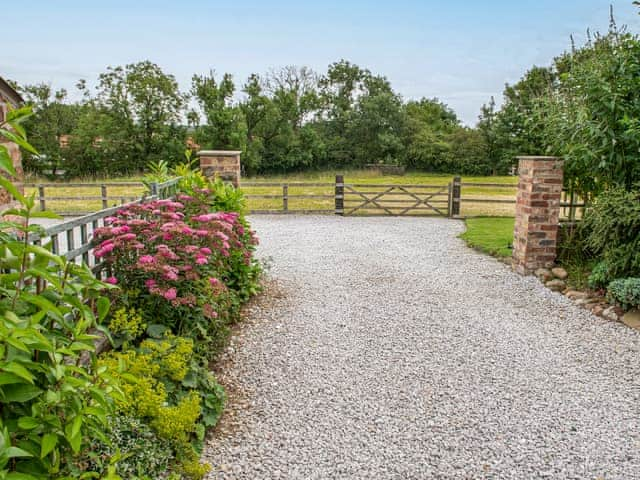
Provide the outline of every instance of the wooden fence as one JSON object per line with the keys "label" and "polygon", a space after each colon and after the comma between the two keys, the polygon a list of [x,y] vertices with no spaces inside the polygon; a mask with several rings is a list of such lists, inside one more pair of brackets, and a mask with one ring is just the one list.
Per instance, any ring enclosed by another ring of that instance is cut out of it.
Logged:
{"label": "wooden fence", "polygon": [[[81,261],[90,266],[96,275],[104,277],[110,272],[104,272],[101,263],[92,253],[92,242],[93,232],[98,228],[103,227],[105,218],[113,215],[124,206],[117,206],[111,207],[47,228],[42,237],[35,236],[31,239],[34,244],[40,245],[51,242],[53,253],[63,255],[70,261]],[[176,193],[180,177],[163,183],[151,183],[150,188],[152,194],[145,195],[123,205],[128,205],[158,199],[172,198]]]}
{"label": "wooden fence", "polygon": [[[25,190],[37,190],[37,199],[41,210],[52,210],[64,216],[79,215],[94,212],[99,209],[103,209],[135,201],[140,198],[146,189],[142,182],[112,182],[108,183],[49,183],[25,184]],[[78,193],[72,195],[69,191]],[[56,193],[62,190],[62,194]]]}
{"label": "wooden fence", "polygon": [[[513,184],[465,182],[458,175],[446,183],[434,184],[350,183],[338,174],[334,182],[243,182],[241,186],[248,201],[251,214],[328,214],[351,215],[435,215],[459,218],[479,216],[514,216],[517,185]],[[142,183],[122,183],[84,184],[80,183],[68,184],[53,183],[26,185],[37,190],[37,197],[41,208],[53,210],[63,215],[80,215],[130,202],[140,198],[145,189]],[[561,220],[574,222],[582,217],[586,205],[576,196],[565,191],[561,205]],[[56,189],[64,189],[63,195],[56,195]],[[81,195],[72,195],[68,192],[78,190]]]}

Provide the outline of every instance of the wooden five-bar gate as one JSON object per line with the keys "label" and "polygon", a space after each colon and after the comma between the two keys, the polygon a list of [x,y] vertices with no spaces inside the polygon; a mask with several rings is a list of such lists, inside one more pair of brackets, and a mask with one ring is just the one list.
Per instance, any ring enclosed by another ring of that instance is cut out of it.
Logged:
{"label": "wooden five-bar gate", "polygon": [[[382,215],[405,216],[432,215],[450,217],[460,214],[460,202],[461,182],[460,177],[454,177],[452,181],[444,185],[414,184],[347,183],[342,175],[337,175],[334,183],[292,182],[283,183],[265,182],[243,182],[241,186],[250,202],[259,200],[272,208],[250,209],[253,214],[272,214],[305,213],[323,214],[332,213],[343,216],[360,215]],[[291,208],[290,201],[298,203],[301,207]],[[276,188],[282,190],[277,193],[272,192]],[[270,193],[261,193],[266,189]]]}

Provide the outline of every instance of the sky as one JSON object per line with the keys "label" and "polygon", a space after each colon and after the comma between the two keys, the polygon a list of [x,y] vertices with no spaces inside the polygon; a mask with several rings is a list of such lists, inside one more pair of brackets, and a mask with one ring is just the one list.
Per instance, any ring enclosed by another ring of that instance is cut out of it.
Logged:
{"label": "sky", "polygon": [[352,0],[295,1],[291,0],[252,1],[174,0],[106,0],[33,0],[20,2],[0,0],[3,7],[3,45],[0,57],[0,76],[26,84],[45,82],[56,88],[67,88],[72,98],[78,97],[74,86],[81,77],[91,85],[107,66],[122,65],[148,59],[175,76],[184,92],[189,89],[193,73],[230,72],[239,87],[251,73],[261,73],[285,65],[306,65],[323,74],[331,63],[345,59],[386,77],[405,100],[436,97],[451,106],[466,125],[475,125],[482,104],[494,96],[499,105],[505,83],[515,83],[532,65],[547,66],[557,55],[570,48],[570,34],[579,45],[585,38],[586,30],[606,32],[612,3],[618,25],[626,24],[632,32],[640,32],[640,8],[632,6],[632,0],[421,0],[368,1]]}

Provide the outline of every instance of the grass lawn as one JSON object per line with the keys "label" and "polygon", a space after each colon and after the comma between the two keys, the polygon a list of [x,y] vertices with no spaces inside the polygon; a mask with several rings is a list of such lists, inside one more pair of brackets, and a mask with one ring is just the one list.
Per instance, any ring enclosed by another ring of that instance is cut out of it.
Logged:
{"label": "grass lawn", "polygon": [[500,257],[509,257],[512,253],[511,245],[513,241],[514,222],[514,218],[504,217],[479,217],[477,218],[470,218],[466,220],[467,231],[459,236],[470,246],[492,255]]}
{"label": "grass lawn", "polygon": [[[365,184],[367,187],[357,189],[381,193],[385,188],[378,186],[382,184],[403,185],[424,184],[440,186],[444,188],[450,183],[454,175],[419,172],[408,172],[403,176],[382,175],[374,170],[334,170],[323,172],[306,172],[282,175],[246,177],[241,180],[242,188],[248,196],[248,205],[251,210],[281,210],[283,205],[282,196],[283,189],[281,185],[272,186],[250,185],[257,183],[326,183],[326,186],[288,186],[289,197],[288,205],[289,211],[302,210],[332,210],[334,206],[334,185],[336,172],[342,174],[346,184]],[[463,183],[488,183],[505,185],[494,187],[462,186],[461,215],[468,216],[488,215],[495,216],[514,216],[515,204],[488,203],[474,202],[474,198],[515,201],[517,177],[508,176],[485,177],[481,176],[462,177]],[[100,184],[105,183],[140,182],[140,176],[134,177],[91,180],[83,178],[58,183],[53,187],[45,187],[45,197],[68,197],[62,200],[47,201],[47,208],[61,213],[90,212],[102,209],[102,203],[99,199],[83,200],[76,197],[91,196],[97,197],[101,195]],[[110,206],[122,203],[123,200],[141,196],[144,190],[141,183],[137,186],[108,186],[108,196],[117,198],[109,199]],[[410,196],[395,195],[392,199],[406,202],[407,207],[416,201]],[[446,196],[440,196],[432,200],[440,200],[435,205],[446,210]],[[295,195],[327,195],[327,198],[296,198]],[[44,179],[28,178],[26,183],[52,183]],[[277,195],[277,198],[251,198],[252,195]],[[67,184],[90,183],[94,185],[83,187],[72,187]],[[353,195],[349,195],[355,204],[363,199]],[[26,190],[29,194],[37,189],[29,186]],[[400,202],[395,206],[403,206]]]}

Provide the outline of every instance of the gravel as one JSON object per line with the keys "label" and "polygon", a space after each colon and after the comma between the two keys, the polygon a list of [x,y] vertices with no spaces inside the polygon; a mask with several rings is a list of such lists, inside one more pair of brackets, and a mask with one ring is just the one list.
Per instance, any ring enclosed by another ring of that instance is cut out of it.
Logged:
{"label": "gravel", "polygon": [[205,449],[204,459],[213,465],[209,478],[240,479],[535,479],[640,479],[640,386],[638,363],[640,333],[619,324],[605,321],[572,304],[568,299],[543,287],[534,277],[519,277],[502,263],[469,249],[456,237],[464,228],[460,222],[438,218],[397,218],[283,217],[261,216],[250,219],[261,238],[260,256],[271,259],[270,276],[286,294],[266,305],[253,307],[248,323],[227,352],[228,370],[221,378],[242,392],[231,396],[229,411]]}

